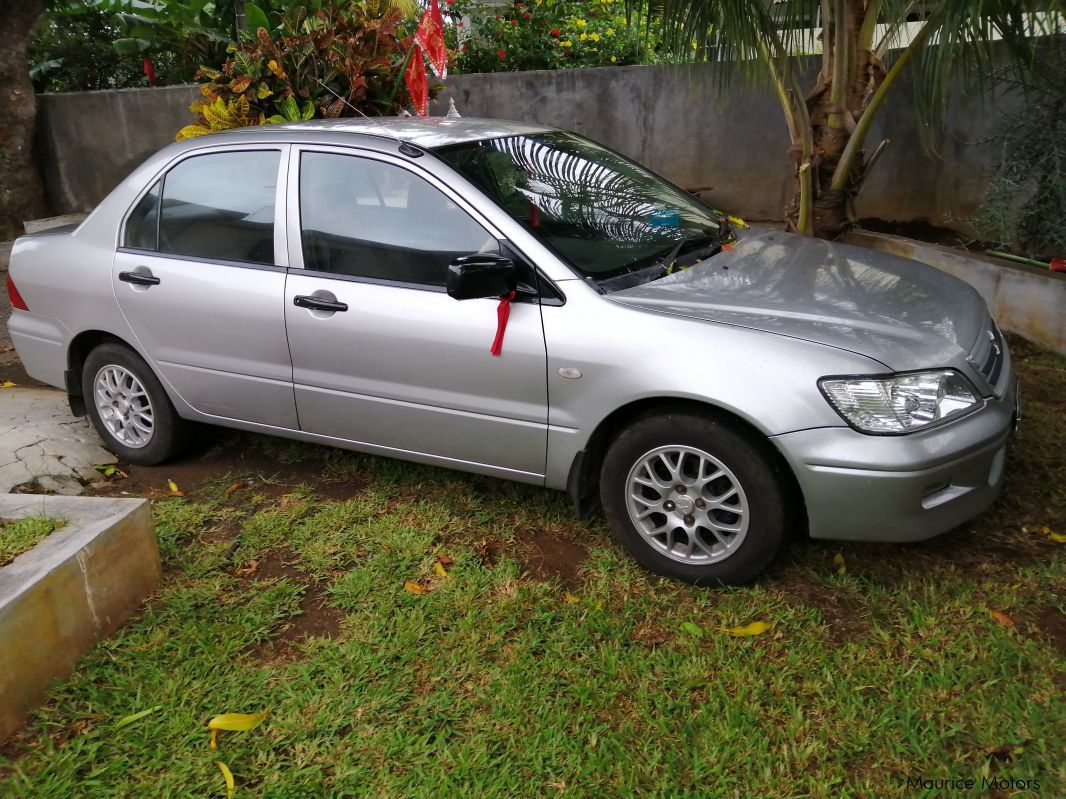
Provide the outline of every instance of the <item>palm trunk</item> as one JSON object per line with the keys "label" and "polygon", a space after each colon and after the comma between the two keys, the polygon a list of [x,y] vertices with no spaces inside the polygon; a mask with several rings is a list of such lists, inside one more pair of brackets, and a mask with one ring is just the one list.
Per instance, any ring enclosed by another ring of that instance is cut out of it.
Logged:
{"label": "palm trunk", "polygon": [[12,239],[23,232],[22,221],[43,216],[46,208],[43,186],[33,154],[36,107],[36,96],[29,78],[26,56],[28,42],[36,29],[45,5],[45,0],[6,0],[0,7],[0,240]]}
{"label": "palm trunk", "polygon": [[[861,182],[863,169],[862,158],[851,158],[845,167],[847,179],[842,186],[834,184],[834,180],[863,111],[876,61],[866,37],[872,34],[872,26],[865,25],[867,11],[877,14],[878,0],[829,0],[823,4],[823,13],[828,12],[822,38],[823,64],[816,87],[807,99],[812,141],[811,183],[812,205],[812,234],[824,238],[834,238],[845,232],[853,222],[851,208],[854,189]],[[799,184],[791,211],[803,205],[805,186]]]}

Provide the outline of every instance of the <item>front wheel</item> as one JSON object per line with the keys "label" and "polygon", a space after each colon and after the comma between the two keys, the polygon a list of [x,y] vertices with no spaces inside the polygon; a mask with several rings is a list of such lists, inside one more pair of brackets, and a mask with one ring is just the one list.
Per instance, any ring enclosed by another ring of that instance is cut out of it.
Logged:
{"label": "front wheel", "polygon": [[631,425],[608,448],[601,472],[600,491],[603,508],[614,534],[641,565],[661,575],[700,585],[720,584],[739,585],[751,581],[766,569],[785,540],[788,515],[786,482],[776,463],[745,435],[711,417],[684,411],[645,416]]}
{"label": "front wheel", "polygon": [[146,362],[134,351],[121,344],[105,343],[92,350],[85,361],[82,374],[82,385],[90,420],[107,447],[123,461],[141,465],[154,465],[162,462],[178,452],[183,441],[184,423],[175,410],[160,382]]}

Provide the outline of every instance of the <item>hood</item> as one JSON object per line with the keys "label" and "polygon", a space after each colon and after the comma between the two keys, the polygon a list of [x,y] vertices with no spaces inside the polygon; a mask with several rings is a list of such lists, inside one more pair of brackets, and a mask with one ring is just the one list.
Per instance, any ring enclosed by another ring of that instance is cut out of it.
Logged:
{"label": "hood", "polygon": [[940,367],[960,362],[969,354],[980,331],[989,324],[986,304],[971,286],[934,268],[903,258],[858,247],[775,231],[746,231],[732,248],[676,274],[643,285],[610,293],[608,299],[632,306],[795,337],[854,352],[875,359],[894,371]]}

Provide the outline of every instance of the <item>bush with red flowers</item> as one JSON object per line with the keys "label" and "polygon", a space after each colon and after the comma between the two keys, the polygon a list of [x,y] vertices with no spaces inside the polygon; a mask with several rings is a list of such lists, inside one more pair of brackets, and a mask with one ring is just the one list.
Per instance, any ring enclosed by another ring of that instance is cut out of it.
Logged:
{"label": "bush with red flowers", "polygon": [[456,52],[451,68],[456,72],[514,71],[636,64],[654,60],[655,33],[648,37],[635,18],[627,23],[624,0],[595,0],[591,2],[566,2],[562,0],[517,0],[508,6],[487,6],[474,0],[456,0],[446,7],[446,34],[449,44]]}

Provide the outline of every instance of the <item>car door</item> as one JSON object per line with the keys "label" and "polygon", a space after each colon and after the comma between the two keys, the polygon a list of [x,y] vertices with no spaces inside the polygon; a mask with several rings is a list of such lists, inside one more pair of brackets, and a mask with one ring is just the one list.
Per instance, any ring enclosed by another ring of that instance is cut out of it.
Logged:
{"label": "car door", "polygon": [[301,429],[312,433],[383,448],[398,456],[424,456],[479,471],[500,472],[536,483],[544,473],[547,421],[546,352],[538,302],[513,303],[500,358],[489,354],[498,322],[496,299],[456,301],[444,291],[448,262],[457,255],[499,250],[499,235],[473,216],[473,209],[431,176],[389,156],[360,151],[294,148],[290,168],[290,259],[294,265],[287,282],[285,311]]}
{"label": "car door", "polygon": [[195,410],[214,416],[298,430],[283,307],[287,254],[283,224],[275,224],[277,215],[283,220],[284,176],[288,166],[287,147],[224,149],[191,155],[172,166],[140,199],[126,221],[113,269],[113,285],[119,305],[141,346],[162,376]]}

